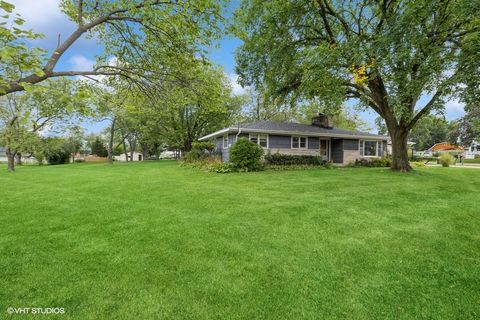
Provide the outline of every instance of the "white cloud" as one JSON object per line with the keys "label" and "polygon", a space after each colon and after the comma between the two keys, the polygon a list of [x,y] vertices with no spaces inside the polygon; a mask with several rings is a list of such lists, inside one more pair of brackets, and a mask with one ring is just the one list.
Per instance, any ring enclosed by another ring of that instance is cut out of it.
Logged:
{"label": "white cloud", "polygon": [[449,100],[445,105],[446,117],[449,120],[457,119],[463,117],[465,113],[464,109],[465,105],[454,98],[453,100]]}
{"label": "white cloud", "polygon": [[[41,47],[51,52],[57,46],[58,40],[63,41],[77,28],[76,24],[69,19],[60,9],[60,0],[10,0],[9,2],[15,5],[14,12],[20,14],[25,21],[23,28],[28,29],[32,29],[34,32],[44,34],[45,38],[30,41],[35,46]],[[87,39],[83,35],[72,47],[69,51],[73,50],[78,53],[88,54],[98,49],[98,45],[94,39]]]}
{"label": "white cloud", "polygon": [[238,82],[238,75],[233,73],[229,74],[228,73],[228,77],[232,86],[232,91],[234,95],[239,95],[246,94],[248,90],[248,88],[245,88],[241,86]]}
{"label": "white cloud", "polygon": [[465,105],[457,100],[451,100],[447,102],[445,106],[447,111],[448,112],[452,112],[463,113]]}
{"label": "white cloud", "polygon": [[95,63],[94,60],[88,58],[82,55],[74,55],[68,60],[72,67],[72,70],[79,71],[88,71],[92,70]]}
{"label": "white cloud", "polygon": [[59,0],[11,0],[10,2],[15,5],[15,12],[21,14],[22,18],[26,20],[25,26],[32,29],[37,32],[48,33],[54,31],[57,33],[61,31],[65,31],[65,27],[69,25],[69,29],[73,29],[74,25],[61,11],[59,7]]}

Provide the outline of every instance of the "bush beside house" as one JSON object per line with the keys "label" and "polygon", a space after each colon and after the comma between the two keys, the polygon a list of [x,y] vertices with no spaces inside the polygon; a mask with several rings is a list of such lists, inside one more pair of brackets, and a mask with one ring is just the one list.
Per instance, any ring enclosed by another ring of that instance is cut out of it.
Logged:
{"label": "bush beside house", "polygon": [[390,167],[391,165],[391,159],[387,157],[381,157],[383,158],[363,159],[358,159],[350,166],[359,167]]}
{"label": "bush beside house", "polygon": [[262,157],[263,155],[263,149],[259,145],[248,140],[244,138],[240,138],[232,146],[230,150],[229,156],[229,160],[233,168],[239,171],[258,171],[263,169]]}
{"label": "bush beside house", "polygon": [[271,165],[276,165],[289,166],[296,165],[317,166],[324,165],[328,163],[319,156],[307,155],[289,155],[276,153],[274,154],[268,154],[264,157],[266,164]]}

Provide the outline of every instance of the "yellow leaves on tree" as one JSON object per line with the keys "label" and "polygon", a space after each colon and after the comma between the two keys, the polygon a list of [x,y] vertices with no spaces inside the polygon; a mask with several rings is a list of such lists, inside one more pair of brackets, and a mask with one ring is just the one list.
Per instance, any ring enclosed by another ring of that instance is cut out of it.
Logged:
{"label": "yellow leaves on tree", "polygon": [[358,66],[356,65],[352,65],[349,69],[352,74],[354,78],[355,83],[359,85],[363,85],[368,79],[369,78],[368,69],[373,67],[375,63],[376,62],[372,59],[371,63]]}
{"label": "yellow leaves on tree", "polygon": [[349,68],[349,69],[352,73],[354,78],[354,82],[359,85],[363,85],[368,79],[367,71],[367,67],[366,65],[356,66],[354,65]]}

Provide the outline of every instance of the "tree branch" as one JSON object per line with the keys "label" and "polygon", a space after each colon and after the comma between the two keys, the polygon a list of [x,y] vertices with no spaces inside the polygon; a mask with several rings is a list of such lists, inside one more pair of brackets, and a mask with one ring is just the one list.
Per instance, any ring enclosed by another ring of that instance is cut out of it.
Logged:
{"label": "tree branch", "polygon": [[[23,82],[26,83],[35,84],[52,77],[62,76],[62,72],[53,72],[53,71],[61,56],[86,32],[106,22],[111,18],[115,17],[111,20],[122,20],[122,17],[116,16],[119,14],[126,13],[130,11],[140,9],[146,7],[151,7],[166,4],[177,5],[176,1],[145,1],[129,8],[122,8],[113,10],[95,19],[88,23],[83,24],[83,0],[79,0],[77,19],[79,24],[77,29],[71,33],[69,37],[56,48],[43,68],[43,75],[33,74],[27,76],[11,82],[6,86],[1,88],[0,96],[2,96],[10,93],[24,90],[24,87],[19,84]],[[72,74],[64,74],[67,75],[85,75],[75,72]],[[97,73],[88,72],[86,75],[97,75]],[[124,16],[124,20],[132,19],[132,17]]]}
{"label": "tree branch", "polygon": [[407,125],[407,129],[412,129],[413,127],[418,121],[421,118],[425,115],[429,113],[435,104],[435,103],[440,97],[443,93],[443,91],[442,90],[438,90],[432,97],[428,103],[417,113]]}

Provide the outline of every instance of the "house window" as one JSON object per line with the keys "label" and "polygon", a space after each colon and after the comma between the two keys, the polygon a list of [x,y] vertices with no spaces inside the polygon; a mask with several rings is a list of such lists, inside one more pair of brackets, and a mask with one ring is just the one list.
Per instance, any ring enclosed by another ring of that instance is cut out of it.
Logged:
{"label": "house window", "polygon": [[249,137],[250,141],[254,143],[259,145],[264,148],[268,148],[268,135],[264,135],[252,134]]}
{"label": "house window", "polygon": [[366,157],[376,157],[378,148],[377,145],[377,141],[365,140],[363,142],[363,156]]}
{"label": "house window", "polygon": [[293,149],[303,149],[307,148],[307,137],[304,137],[292,136],[292,140],[291,147]]}
{"label": "house window", "polygon": [[223,148],[228,148],[228,135],[224,135],[226,136],[223,136]]}

